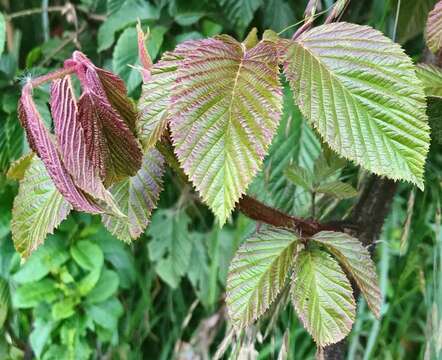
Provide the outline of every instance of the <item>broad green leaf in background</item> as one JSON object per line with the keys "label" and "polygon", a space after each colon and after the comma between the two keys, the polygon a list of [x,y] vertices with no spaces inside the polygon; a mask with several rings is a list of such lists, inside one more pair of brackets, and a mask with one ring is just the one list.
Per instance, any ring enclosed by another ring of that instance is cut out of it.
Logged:
{"label": "broad green leaf in background", "polygon": [[97,283],[93,289],[89,293],[86,298],[86,301],[91,304],[101,302],[106,300],[116,292],[118,288],[119,282],[119,278],[117,273],[111,270],[103,269],[100,277]]}
{"label": "broad green leaf in background", "polygon": [[46,278],[37,282],[33,282],[20,285],[13,294],[12,299],[13,306],[16,308],[30,308],[35,307],[41,302],[51,303],[57,299],[61,295],[61,291],[57,288],[57,284],[51,279]]}
{"label": "broad green leaf in background", "polygon": [[311,239],[325,246],[327,250],[335,256],[349,274],[351,275],[361,291],[369,307],[378,319],[380,317],[381,297],[376,271],[375,265],[370,256],[369,252],[358,239],[354,238],[347,234],[338,232],[324,231],[314,235]]}
{"label": "broad green leaf in background", "polygon": [[180,212],[173,210],[167,210],[159,209],[154,214],[150,225],[148,229],[148,234],[152,238],[148,244],[149,256],[150,260],[156,263],[155,268],[158,275],[168,284],[173,288],[177,287],[182,276],[187,272],[192,248],[192,241],[188,231],[189,218],[184,212]]}
{"label": "broad green leaf in background", "polygon": [[34,322],[32,331],[29,337],[29,341],[33,351],[37,358],[40,358],[41,355],[45,346],[48,342],[49,337],[54,325],[53,323],[48,321],[45,319],[37,318]]}
{"label": "broad green leaf in background", "polygon": [[0,277],[0,328],[3,328],[3,325],[7,317],[10,303],[10,294],[9,285],[7,281],[4,278]]}
{"label": "broad green leaf in background", "polygon": [[159,19],[159,10],[149,2],[141,0],[127,0],[119,9],[109,16],[106,20],[100,27],[98,31],[98,51],[102,51],[108,49],[114,42],[115,33],[134,23],[139,19],[142,21],[145,20],[153,21]]}
{"label": "broad green leaf in background", "polygon": [[291,231],[269,227],[254,234],[240,247],[230,265],[226,289],[227,293],[226,300],[229,316],[237,330],[246,327],[261,316],[269,307],[278,295],[285,283],[297,250],[298,237]]}
{"label": "broad green leaf in background", "polygon": [[437,53],[442,47],[442,1],[439,1],[434,8],[429,14],[425,33],[427,46],[433,53]]}
{"label": "broad green leaf in background", "polygon": [[[290,25],[296,23],[296,17],[289,0],[267,0],[263,2],[264,8],[263,12],[266,14],[263,20],[264,22],[265,28],[267,28],[278,32]],[[284,33],[286,35],[290,33]]]}
{"label": "broad green leaf in background", "polygon": [[357,196],[358,192],[349,184],[341,181],[331,181],[333,182],[322,183],[317,186],[314,191],[320,194],[324,194],[339,199],[346,199],[351,198]]}
{"label": "broad green leaf in background", "polygon": [[102,216],[103,222],[107,229],[114,235],[120,239],[127,242],[138,238],[144,231],[148,224],[152,210],[156,207],[162,187],[162,178],[164,170],[164,160],[161,154],[156,149],[152,149],[144,154],[142,166],[136,175],[113,185],[110,190],[119,207],[127,217],[125,220],[114,216],[106,215]]}
{"label": "broad green leaf in background", "polygon": [[350,283],[338,263],[327,253],[318,249],[308,249],[300,252],[295,263],[293,274],[292,297],[295,308],[302,322],[314,339],[318,346],[322,347],[342,340],[350,331],[355,318],[355,301]]}
{"label": "broad green leaf in background", "polygon": [[425,93],[427,97],[433,97],[442,98],[442,70],[436,66],[425,64],[418,64],[417,67],[416,72],[419,79],[422,83]]}
{"label": "broad green leaf in background", "polygon": [[165,130],[170,116],[169,111],[170,100],[172,88],[174,86],[177,73],[178,65],[182,61],[182,57],[172,52],[165,52],[162,57],[161,60],[152,66],[150,82],[143,84],[141,98],[139,102],[140,118],[138,131],[140,140],[146,149],[152,148],[161,137]]}
{"label": "broad green leaf in background", "polygon": [[400,8],[397,29],[397,39],[400,43],[404,43],[409,40],[422,33],[424,30],[428,14],[436,2],[436,0],[396,0],[396,7],[400,4]]}
{"label": "broad green leaf in background", "polygon": [[13,217],[11,227],[14,244],[18,252],[24,257],[28,257],[38,246],[42,244],[48,234],[52,233],[57,226],[65,219],[71,210],[71,206],[59,192],[53,183],[40,159],[35,156],[30,167],[26,170],[24,179],[21,182],[18,194],[14,201]]}
{"label": "broad green leaf in background", "polygon": [[95,323],[103,327],[103,328],[115,331],[118,325],[118,320],[122,315],[124,310],[122,304],[115,298],[110,298],[105,301],[100,303],[87,306],[86,311]]}
{"label": "broad green leaf in background", "polygon": [[428,121],[425,111],[425,97],[420,83],[416,76],[413,64],[400,47],[377,31],[369,27],[345,23],[335,23],[317,27],[301,35],[288,50],[285,66],[285,73],[289,80],[300,109],[334,151],[372,172],[396,180],[400,179],[410,181],[422,189],[423,185],[424,166],[430,142]]}
{"label": "broad green leaf in background", "polygon": [[2,12],[0,12],[0,56],[1,56],[4,50],[5,43],[6,37],[6,25],[4,16]]}
{"label": "broad green leaf in background", "polygon": [[71,248],[71,255],[75,261],[79,266],[85,270],[90,271],[96,269],[101,269],[103,265],[104,259],[103,253],[100,247],[96,244],[88,240],[80,240],[75,243]]}
{"label": "broad green leaf in background", "polygon": [[55,321],[66,319],[70,317],[75,314],[75,307],[78,303],[78,300],[73,297],[66,297],[54,303],[51,307],[52,315],[52,319]]}
{"label": "broad green leaf in background", "polygon": [[208,39],[184,43],[178,47],[178,51],[186,54],[183,64],[179,67],[176,86],[172,96],[172,114],[170,124],[176,154],[185,172],[201,195],[202,199],[212,210],[221,225],[225,223],[240,197],[244,193],[261,166],[278,124],[281,112],[282,92],[279,81],[277,53],[274,42],[263,41],[249,50],[228,35]]}
{"label": "broad green leaf in background", "polygon": [[[135,27],[125,29],[119,38],[114,49],[113,56],[113,69],[126,83],[128,93],[131,93],[141,84],[142,80],[140,70],[135,67],[140,66],[137,39],[137,32]],[[151,29],[149,38],[147,42],[147,46],[149,54],[152,60],[155,60],[158,54],[162,44],[165,32],[167,31],[167,28],[163,26],[156,26]]]}
{"label": "broad green leaf in background", "polygon": [[114,13],[119,10],[126,1],[127,0],[107,0],[106,8],[108,16]]}
{"label": "broad green leaf in background", "polygon": [[44,277],[50,272],[59,268],[69,259],[69,254],[63,244],[65,239],[61,237],[51,237],[31,255],[28,259],[13,276],[13,280],[18,283],[25,283],[38,281]]}
{"label": "broad green leaf in background", "polygon": [[296,164],[292,164],[285,170],[284,174],[292,183],[310,192],[314,190],[314,179],[313,175],[309,170],[302,167]]}
{"label": "broad green leaf in background", "polygon": [[236,30],[239,36],[242,36],[252,20],[256,11],[263,4],[263,0],[217,0],[223,9],[227,18],[236,25]]}
{"label": "broad green leaf in background", "polygon": [[0,174],[5,174],[10,166],[11,162],[19,158],[22,153],[23,147],[23,131],[18,121],[15,112],[5,116],[0,123],[0,148],[2,149],[0,153]]}

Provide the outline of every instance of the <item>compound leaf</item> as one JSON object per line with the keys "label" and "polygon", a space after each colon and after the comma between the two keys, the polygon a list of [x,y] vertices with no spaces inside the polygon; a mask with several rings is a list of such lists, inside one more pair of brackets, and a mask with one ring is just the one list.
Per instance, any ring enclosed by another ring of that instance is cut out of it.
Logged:
{"label": "compound leaf", "polygon": [[57,189],[46,171],[45,167],[40,159],[34,157],[30,166],[25,172],[25,175],[20,184],[19,191],[14,201],[13,216],[11,225],[12,235],[15,247],[22,257],[28,257],[45,239],[47,235],[52,233],[57,226],[66,218],[71,209],[71,205],[64,198]]}
{"label": "compound leaf", "polygon": [[317,27],[301,35],[289,48],[285,65],[285,74],[289,79],[296,100],[305,117],[309,120],[334,151],[376,174],[383,175],[395,180],[401,179],[409,181],[423,188],[424,165],[429,146],[429,128],[425,108],[425,98],[413,64],[400,47],[377,31],[369,27],[345,23],[335,23]]}
{"label": "compound leaf", "polygon": [[338,232],[323,231],[314,235],[311,239],[325,246],[329,252],[333,254],[340,262],[345,269],[351,274],[366,300],[368,305],[378,319],[380,317],[381,297],[375,266],[368,251],[358,239],[354,238],[347,234]]}
{"label": "compound leaf", "polygon": [[320,347],[335,343],[343,339],[350,331],[355,318],[355,302],[350,283],[336,260],[327,253],[318,249],[308,249],[300,252],[295,263],[293,274],[292,299],[296,310],[301,320],[306,328]]}
{"label": "compound leaf", "polygon": [[172,114],[170,123],[176,154],[185,172],[200,193],[203,200],[213,211],[222,226],[225,222],[236,204],[260,168],[278,124],[281,113],[282,93],[278,75],[278,61],[275,43],[268,41],[263,41],[250,50],[229,36],[220,36],[211,39],[185,42],[177,48],[186,55],[178,70],[177,85],[174,89],[172,99]]}
{"label": "compound leaf", "polygon": [[293,233],[287,230],[269,227],[252,235],[238,250],[230,265],[227,281],[227,294],[226,301],[230,318],[237,329],[244,328],[260,317],[269,307],[276,298],[284,285],[295,255],[298,241],[298,237]]}
{"label": "compound leaf", "polygon": [[149,222],[150,216],[152,211],[156,206],[162,186],[162,178],[164,171],[164,160],[161,154],[155,148],[148,151],[144,156],[142,165],[136,175],[113,185],[110,190],[120,208],[127,217],[123,219],[119,217],[108,215],[102,215],[103,223],[110,232],[118,238],[129,243],[132,239],[136,239],[143,233]]}

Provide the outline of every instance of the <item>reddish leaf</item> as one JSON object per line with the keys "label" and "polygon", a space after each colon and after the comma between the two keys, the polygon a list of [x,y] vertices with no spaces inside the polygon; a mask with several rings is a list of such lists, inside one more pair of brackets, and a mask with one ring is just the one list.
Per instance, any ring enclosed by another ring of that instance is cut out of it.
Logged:
{"label": "reddish leaf", "polygon": [[55,131],[60,153],[65,167],[71,175],[76,185],[84,191],[98,199],[109,203],[113,203],[110,195],[103,185],[97,171],[94,167],[88,155],[85,144],[85,138],[83,129],[77,118],[77,107],[70,79],[70,76],[66,76],[61,80],[57,80],[53,82],[51,90],[51,111],[55,127]]}
{"label": "reddish leaf", "polygon": [[[142,159],[142,153],[138,142],[130,127],[134,126],[134,122],[129,124],[123,119],[130,118],[131,110],[124,100],[122,84],[119,78],[112,74],[97,68],[81,53],[75,52],[72,61],[78,64],[77,74],[83,87],[83,93],[79,100],[78,107],[78,119],[84,129],[86,148],[94,166],[99,172],[106,186],[128,177],[135,175],[141,165]],[[109,98],[119,105],[121,113],[117,112],[112,106]],[[108,93],[111,94],[108,99]]]}
{"label": "reddish leaf", "polygon": [[76,186],[60,159],[57,149],[36,108],[32,98],[32,86],[29,82],[23,89],[22,95],[19,104],[19,116],[21,123],[25,129],[31,149],[36,152],[43,162],[47,170],[55,185],[62,195],[72,204],[75,209],[92,213],[103,213],[102,209],[99,207],[80,190]]}

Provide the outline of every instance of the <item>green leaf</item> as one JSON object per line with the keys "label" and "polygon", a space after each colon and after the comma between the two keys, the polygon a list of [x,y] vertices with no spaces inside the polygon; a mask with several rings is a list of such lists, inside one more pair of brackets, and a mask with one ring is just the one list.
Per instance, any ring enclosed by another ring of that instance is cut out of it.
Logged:
{"label": "green leaf", "polygon": [[324,183],[320,184],[315,188],[315,192],[328,195],[334,197],[338,199],[346,199],[354,197],[358,195],[358,192],[349,184],[345,183],[341,181],[334,181],[332,182]]}
{"label": "green leaf", "polygon": [[436,66],[425,64],[418,64],[416,70],[417,75],[419,79],[422,83],[426,96],[433,97],[442,98],[442,70]]}
{"label": "green leaf", "polygon": [[295,164],[291,164],[284,172],[285,176],[294,184],[301,187],[307,191],[313,191],[313,180],[314,182],[313,174],[308,170],[302,167]]}
{"label": "green leaf", "polygon": [[0,123],[0,147],[2,150],[0,153],[0,174],[5,174],[10,166],[10,163],[17,159],[21,156],[23,147],[23,131],[18,121],[15,113],[5,116]]}
{"label": "green leaf", "polygon": [[260,168],[278,124],[281,112],[282,92],[279,81],[276,45],[269,41],[262,41],[252,49],[246,50],[244,45],[226,35],[210,39],[187,42],[177,48],[178,53],[186,55],[179,69],[172,98],[172,113],[170,126],[177,156],[185,172],[201,195],[202,199],[212,210],[221,225],[225,223],[236,204]]}
{"label": "green leaf", "polygon": [[144,231],[148,225],[152,210],[156,207],[162,187],[162,178],[164,171],[164,160],[161,154],[155,149],[150,149],[144,156],[142,165],[136,175],[113,185],[109,190],[113,195],[118,206],[127,217],[124,219],[114,216],[108,215],[102,215],[103,222],[105,226],[113,235],[122,240],[128,242],[138,238]]}
{"label": "green leaf", "polygon": [[152,216],[152,221],[148,229],[148,233],[152,238],[148,245],[149,255],[150,260],[156,262],[155,268],[158,275],[168,284],[173,288],[177,287],[181,278],[186,272],[188,268],[192,247],[192,242],[188,231],[189,217],[183,212],[179,213],[173,210],[166,210],[160,209]]}
{"label": "green leaf", "polygon": [[54,321],[57,321],[69,318],[70,317],[75,314],[75,307],[78,303],[78,302],[75,298],[71,297],[67,297],[53,304],[52,305],[52,317]]}
{"label": "green leaf", "polygon": [[71,210],[71,206],[63,197],[59,192],[53,183],[40,159],[34,158],[30,167],[26,170],[24,179],[21,181],[18,194],[14,200],[13,217],[11,225],[12,234],[15,247],[22,257],[28,257],[36,248],[42,244],[48,234],[52,233],[57,226],[65,219]]}
{"label": "green leaf", "polygon": [[[140,65],[137,39],[137,32],[135,27],[125,29],[119,38],[114,49],[113,56],[113,69],[126,83],[128,93],[131,93],[141,84],[142,80],[140,70],[136,68],[142,66]],[[162,26],[158,26],[151,29],[147,45],[149,54],[152,60],[156,58],[163,42],[164,35],[168,29]]]}
{"label": "green leaf", "polygon": [[12,180],[21,180],[24,178],[26,170],[29,168],[32,163],[34,154],[33,152],[29,152],[28,154],[24,155],[20,158],[12,163],[8,170],[7,175],[8,178]]}
{"label": "green leaf", "polygon": [[217,0],[225,13],[226,18],[236,26],[237,31],[240,36],[242,36],[245,30],[249,25],[252,20],[257,9],[262,5],[263,1],[261,0]]}
{"label": "green leaf", "polygon": [[269,307],[276,298],[284,285],[295,255],[298,238],[294,233],[286,230],[269,227],[254,234],[241,246],[235,255],[230,266],[227,282],[227,290],[226,301],[230,319],[237,330],[246,327],[261,316]]}
{"label": "green leaf", "polygon": [[118,319],[122,316],[123,312],[123,307],[119,301],[115,298],[111,298],[102,303],[90,305],[86,307],[86,311],[89,317],[97,324],[108,330],[116,331],[118,324]]}
{"label": "green leaf", "polygon": [[154,64],[151,70],[151,78],[149,82],[143,84],[141,98],[139,102],[139,110],[141,114],[140,118],[138,131],[140,140],[146,149],[152,148],[161,137],[165,130],[170,117],[169,112],[169,108],[172,88],[175,83],[177,73],[178,65],[182,61],[182,57],[170,52],[166,52],[158,63]]}
{"label": "green leaf", "polygon": [[350,331],[355,318],[355,302],[350,283],[338,263],[327,253],[318,249],[308,249],[299,253],[293,270],[292,299],[296,310],[302,322],[314,339],[318,346],[322,347],[342,340]]}
{"label": "green leaf", "polygon": [[52,280],[46,278],[37,282],[27,283],[19,286],[13,294],[12,299],[13,306],[16,308],[30,308],[35,307],[42,302],[51,303],[57,299],[61,294],[60,290],[57,287],[56,283]]}
{"label": "green leaf", "polygon": [[439,1],[434,8],[429,14],[425,33],[427,46],[432,52],[436,54],[442,47],[442,1]]}
{"label": "green leaf", "polygon": [[314,235],[311,239],[325,246],[327,250],[333,254],[339,261],[345,269],[353,278],[361,291],[369,306],[377,318],[380,318],[381,296],[375,266],[368,251],[358,239],[354,238],[347,234],[338,232],[324,231]]}
{"label": "green leaf", "polygon": [[77,264],[84,269],[90,271],[97,269],[101,270],[103,265],[104,259],[103,253],[100,247],[96,244],[90,241],[86,240],[82,240],[76,242],[71,248],[71,255]]}
{"label": "green leaf", "polygon": [[3,328],[3,326],[7,317],[10,301],[10,293],[9,286],[8,282],[4,279],[0,277],[0,328]]}
{"label": "green leaf", "polygon": [[[293,10],[289,3],[291,1],[283,0],[266,0],[264,3],[264,7],[263,11],[265,15],[263,21],[265,28],[273,30],[277,32],[281,31],[288,26],[296,23],[297,19]],[[285,32],[284,35],[290,34],[289,32]]]}
{"label": "green leaf", "polygon": [[3,13],[0,12],[0,56],[1,56],[4,50],[5,43],[6,37],[6,26],[5,19]]}
{"label": "green leaf", "polygon": [[107,0],[106,8],[107,10],[107,14],[110,15],[119,10],[126,1],[127,0]]}
{"label": "green leaf", "polygon": [[111,296],[117,291],[119,284],[119,278],[117,273],[111,270],[103,269],[100,277],[94,288],[89,293],[86,298],[86,301],[91,304],[101,302],[108,299]]}
{"label": "green leaf", "polygon": [[136,22],[137,19],[154,21],[159,19],[159,10],[154,6],[148,2],[141,0],[127,0],[117,11],[110,15],[100,27],[98,31],[98,51],[100,52],[109,48],[113,44],[115,33]]}
{"label": "green leaf", "polygon": [[[409,40],[410,40],[423,32],[427,19],[428,14],[437,0],[401,0],[397,29],[397,37],[400,43],[404,43]],[[396,1],[396,5],[399,5],[398,1]]]}
{"label": "green leaf", "polygon": [[315,28],[301,35],[288,50],[285,73],[289,79],[300,109],[334,151],[372,172],[396,180],[400,179],[412,182],[422,189],[423,183],[424,165],[430,142],[428,121],[425,111],[425,98],[413,64],[400,47],[377,31],[369,27],[345,23],[334,23]]}
{"label": "green leaf", "polygon": [[63,238],[49,238],[45,243],[36,250],[13,276],[13,280],[18,283],[27,283],[37,281],[43,278],[51,271],[59,269],[69,258],[69,254],[65,248],[63,242],[66,240]]}
{"label": "green leaf", "polygon": [[49,337],[54,325],[52,322],[49,322],[45,319],[37,318],[33,325],[33,329],[29,337],[29,341],[32,349],[36,357],[40,358],[44,348],[46,344],[48,344]]}

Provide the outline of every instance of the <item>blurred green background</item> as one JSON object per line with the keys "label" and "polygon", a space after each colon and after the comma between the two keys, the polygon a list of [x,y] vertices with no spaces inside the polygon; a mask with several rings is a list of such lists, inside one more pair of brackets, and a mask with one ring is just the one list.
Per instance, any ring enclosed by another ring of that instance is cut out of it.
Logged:
{"label": "blurred green background", "polygon": [[[233,338],[226,321],[224,290],[228,265],[235,251],[245,236],[256,228],[257,224],[238,213],[220,230],[208,209],[196,201],[191,188],[183,188],[171,171],[167,171],[160,203],[145,234],[130,245],[114,239],[102,226],[98,217],[74,212],[23,265],[14,249],[10,232],[11,211],[18,184],[5,178],[9,165],[29,149],[17,118],[17,103],[24,80],[60,67],[75,49],[81,49],[99,66],[113,70],[125,80],[130,95],[136,100],[140,96],[141,78],[137,70],[129,66],[138,64],[135,24],[139,17],[144,29],[150,27],[149,51],[153,60],[182,41],[229,33],[241,41],[253,25],[261,32],[269,28],[278,32],[287,28],[281,35],[288,38],[297,29],[293,25],[302,19],[307,0],[88,0],[0,0],[6,44],[0,62],[0,359],[212,359],[218,347],[226,348],[225,358],[277,359],[284,339],[288,359],[314,358],[315,346],[289,305],[286,309],[275,309],[240,339]],[[382,320],[377,322],[361,299],[357,321],[348,340],[348,359],[437,359],[442,349],[442,255],[440,212],[442,156],[440,144],[433,142],[427,167],[425,193],[417,191],[407,184],[401,184],[375,252],[383,296]],[[290,162],[310,168],[322,150],[319,141],[305,123],[287,90],[285,94],[284,115],[263,170],[248,191],[269,204],[301,216],[308,213],[309,196],[288,183],[281,173]],[[373,26],[402,44],[409,55],[418,62],[422,57],[424,46],[422,33],[428,12],[436,2],[428,0],[405,0],[399,1],[360,0],[351,2],[342,20]],[[325,201],[319,205],[321,218],[337,218],[348,213],[348,202]],[[34,92],[39,109],[50,127],[51,121],[47,104],[49,87],[42,87]],[[348,164],[341,175],[356,185],[363,174]],[[333,4],[333,0],[321,1],[324,12]]]}

